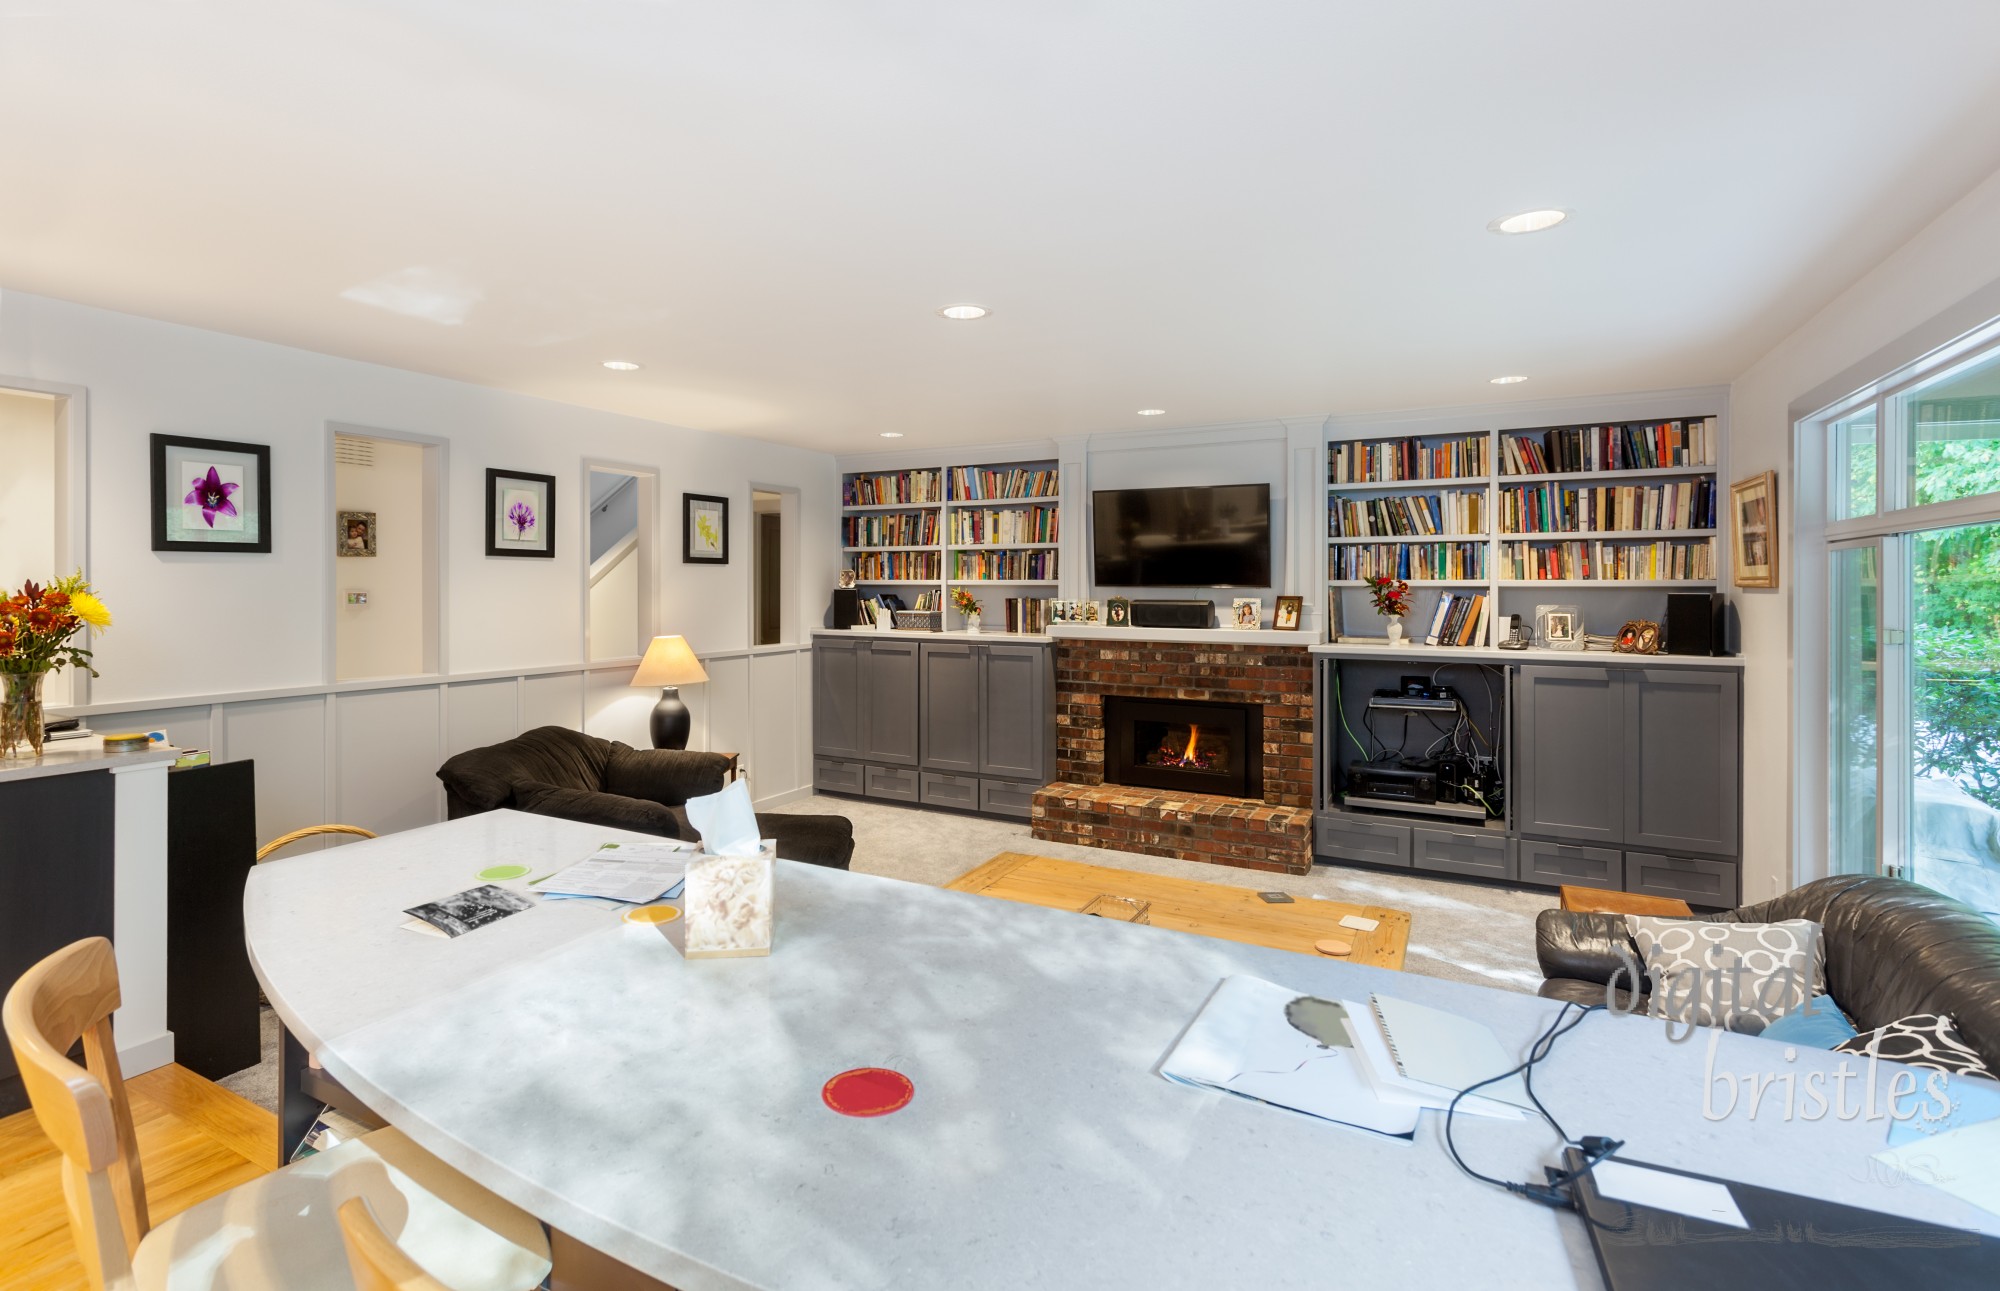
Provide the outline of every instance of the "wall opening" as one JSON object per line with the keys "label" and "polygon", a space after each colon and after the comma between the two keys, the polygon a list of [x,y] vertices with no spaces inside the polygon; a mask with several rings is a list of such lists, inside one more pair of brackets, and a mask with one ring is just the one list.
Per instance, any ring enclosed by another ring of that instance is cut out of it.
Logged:
{"label": "wall opening", "polygon": [[585,548],[586,574],[586,658],[592,662],[629,659],[642,654],[653,633],[654,620],[657,476],[649,471],[590,463],[585,473],[587,529]]}
{"label": "wall opening", "polygon": [[785,639],[783,609],[785,601],[783,496],[778,491],[752,490],[753,530],[753,645],[777,644]]}
{"label": "wall opening", "polygon": [[[38,391],[0,387],[0,496],[0,596],[11,594],[29,579],[42,583],[75,570],[82,563],[66,542],[67,488],[66,399]],[[49,709],[80,702],[73,669],[64,669],[45,680],[42,700]]]}
{"label": "wall opening", "polygon": [[440,551],[439,482],[442,477],[441,445],[341,431],[333,435],[334,516],[330,522],[334,565],[335,681],[434,674],[440,670]]}

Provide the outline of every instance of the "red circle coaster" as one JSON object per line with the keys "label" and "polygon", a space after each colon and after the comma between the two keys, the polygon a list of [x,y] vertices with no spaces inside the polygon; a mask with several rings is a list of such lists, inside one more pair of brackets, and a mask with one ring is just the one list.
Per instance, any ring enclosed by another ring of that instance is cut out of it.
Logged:
{"label": "red circle coaster", "polygon": [[914,1093],[913,1083],[901,1073],[886,1068],[858,1068],[840,1073],[826,1082],[822,1090],[823,1101],[834,1112],[853,1117],[872,1117],[885,1115],[898,1111],[910,1102]]}

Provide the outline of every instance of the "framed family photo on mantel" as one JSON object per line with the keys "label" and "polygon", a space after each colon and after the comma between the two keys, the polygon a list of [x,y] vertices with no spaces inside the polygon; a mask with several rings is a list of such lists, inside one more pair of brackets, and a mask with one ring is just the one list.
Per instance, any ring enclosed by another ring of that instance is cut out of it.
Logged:
{"label": "framed family photo on mantel", "polygon": [[555,557],[555,520],[556,480],[552,475],[488,468],[486,473],[486,555],[490,557],[551,558]]}
{"label": "framed family photo on mantel", "polygon": [[150,436],[152,551],[270,554],[272,547],[270,446],[155,433]]}

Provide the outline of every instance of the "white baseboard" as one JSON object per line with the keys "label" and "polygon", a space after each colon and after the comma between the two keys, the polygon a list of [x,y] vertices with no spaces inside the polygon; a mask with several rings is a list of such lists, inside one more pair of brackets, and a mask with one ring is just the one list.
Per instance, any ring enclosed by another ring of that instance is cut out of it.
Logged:
{"label": "white baseboard", "polygon": [[126,1079],[170,1064],[174,1061],[174,1037],[172,1032],[164,1032],[140,1041],[128,1047],[121,1044],[118,1049],[121,1072]]}
{"label": "white baseboard", "polygon": [[794,802],[812,798],[814,790],[809,784],[788,791],[753,800],[753,807],[758,810],[767,810]]}

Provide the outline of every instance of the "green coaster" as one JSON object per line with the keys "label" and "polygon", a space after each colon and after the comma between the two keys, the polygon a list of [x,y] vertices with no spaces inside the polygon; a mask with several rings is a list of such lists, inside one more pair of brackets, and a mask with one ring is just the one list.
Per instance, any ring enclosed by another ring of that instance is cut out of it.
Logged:
{"label": "green coaster", "polygon": [[475,877],[488,881],[502,881],[516,879],[527,875],[530,871],[530,867],[518,864],[504,864],[490,867],[479,871]]}

